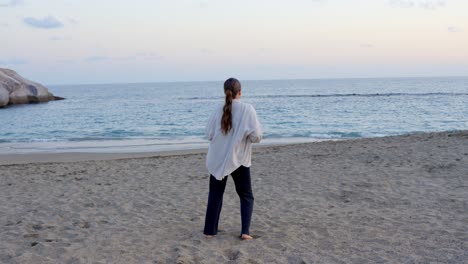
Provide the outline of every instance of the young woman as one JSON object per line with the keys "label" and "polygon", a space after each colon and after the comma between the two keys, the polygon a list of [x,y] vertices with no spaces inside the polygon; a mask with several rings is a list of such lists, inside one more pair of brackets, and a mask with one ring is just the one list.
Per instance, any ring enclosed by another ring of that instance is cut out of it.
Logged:
{"label": "young woman", "polygon": [[231,175],[234,181],[237,193],[240,199],[240,205],[242,228],[240,238],[246,240],[253,239],[249,234],[249,230],[254,201],[251,185],[250,169],[251,163],[251,144],[260,142],[262,135],[261,127],[257,117],[256,112],[252,105],[240,102],[240,98],[242,94],[240,82],[234,78],[230,78],[224,82],[225,104],[218,107],[209,120],[206,130],[206,134],[210,142],[206,163],[210,176],[209,193],[205,223],[204,233],[208,239],[217,234],[220,214],[222,206],[223,196],[227,180],[227,176]]}

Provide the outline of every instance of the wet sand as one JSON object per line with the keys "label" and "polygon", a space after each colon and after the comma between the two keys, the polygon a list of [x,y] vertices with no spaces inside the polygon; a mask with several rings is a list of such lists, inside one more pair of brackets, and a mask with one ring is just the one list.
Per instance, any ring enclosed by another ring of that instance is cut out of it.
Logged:
{"label": "wet sand", "polygon": [[257,148],[254,152],[251,168],[255,203],[251,232],[255,239],[251,241],[239,241],[240,224],[239,203],[232,179],[228,180],[220,222],[221,233],[211,240],[202,235],[209,180],[205,167],[205,154],[201,152],[167,154],[150,157],[139,154],[132,156],[103,158],[91,155],[81,159],[54,160],[50,157],[39,162],[37,156],[29,159],[17,157],[0,167],[0,263],[316,263],[466,263],[468,256],[468,131],[461,131],[330,142],[324,142]]}

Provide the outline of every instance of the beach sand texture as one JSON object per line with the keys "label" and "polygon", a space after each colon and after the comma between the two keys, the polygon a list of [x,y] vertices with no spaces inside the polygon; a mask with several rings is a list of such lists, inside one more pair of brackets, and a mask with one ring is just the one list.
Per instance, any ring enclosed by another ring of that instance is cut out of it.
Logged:
{"label": "beach sand texture", "polygon": [[209,177],[205,170],[205,153],[128,159],[55,163],[36,163],[0,166],[0,263],[468,263],[468,131],[421,134],[332,142],[323,142],[259,148],[255,150],[251,169],[255,202],[251,233],[256,239],[249,241],[239,241],[240,223],[239,202],[232,179],[228,180],[220,222],[221,231],[214,239],[206,239],[202,233],[207,200]]}

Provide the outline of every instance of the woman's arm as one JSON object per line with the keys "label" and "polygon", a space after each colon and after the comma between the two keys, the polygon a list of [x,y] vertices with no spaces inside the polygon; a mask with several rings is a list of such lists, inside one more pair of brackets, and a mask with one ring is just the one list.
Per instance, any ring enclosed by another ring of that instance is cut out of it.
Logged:
{"label": "woman's arm", "polygon": [[253,106],[251,106],[251,108],[249,112],[248,125],[248,129],[247,138],[253,143],[258,143],[261,141],[262,137],[262,132],[261,125],[259,121],[255,110]]}

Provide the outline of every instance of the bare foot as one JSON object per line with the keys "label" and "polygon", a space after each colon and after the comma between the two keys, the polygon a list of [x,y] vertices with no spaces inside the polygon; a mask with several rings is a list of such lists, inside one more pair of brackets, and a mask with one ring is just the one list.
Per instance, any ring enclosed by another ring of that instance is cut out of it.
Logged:
{"label": "bare foot", "polygon": [[242,234],[241,237],[242,240],[251,240],[254,238],[251,236],[246,234]]}
{"label": "bare foot", "polygon": [[207,239],[210,239],[214,237],[214,235],[205,235],[206,240]]}

